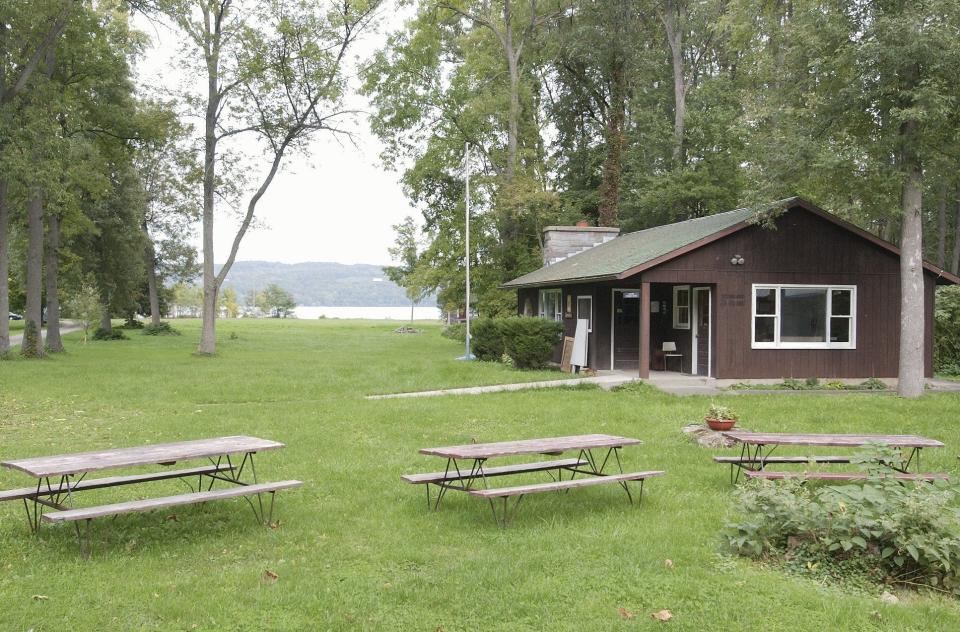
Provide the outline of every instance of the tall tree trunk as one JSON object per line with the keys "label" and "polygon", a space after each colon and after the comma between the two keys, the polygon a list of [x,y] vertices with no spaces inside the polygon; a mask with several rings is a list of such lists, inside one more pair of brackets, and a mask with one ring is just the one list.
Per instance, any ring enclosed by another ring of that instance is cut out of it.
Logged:
{"label": "tall tree trunk", "polygon": [[203,256],[202,260],[203,286],[202,329],[197,352],[206,355],[216,354],[216,308],[218,288],[217,279],[214,269],[214,215],[217,136],[217,121],[220,102],[219,75],[220,20],[215,20],[212,25],[208,19],[208,35],[209,43],[206,56],[207,80],[207,103],[205,115],[205,126],[202,229]]}
{"label": "tall tree trunk", "polygon": [[148,289],[148,296],[150,308],[151,324],[155,326],[159,326],[161,319],[158,286],[158,280],[156,270],[156,254],[154,244],[150,237],[146,221],[144,221],[141,226],[146,238],[146,247],[144,252]]}
{"label": "tall tree trunk", "polygon": [[21,347],[21,354],[27,357],[43,357],[44,351],[42,332],[42,278],[44,233],[43,228],[43,204],[41,193],[37,190],[28,202],[27,216],[28,222],[28,238],[26,264],[26,288],[25,331]]}
{"label": "tall tree trunk", "polygon": [[112,315],[109,307],[109,303],[101,297],[101,311],[99,328],[105,332],[110,333],[113,331],[112,324]]}
{"label": "tall tree trunk", "polygon": [[682,33],[677,22],[679,11],[675,0],[667,0],[662,17],[671,54],[673,73],[675,107],[674,112],[674,138],[672,155],[674,166],[681,166],[685,163],[684,146],[687,83],[685,75],[682,38]]}
{"label": "tall tree trunk", "polygon": [[901,125],[900,133],[903,144],[901,165],[905,173],[901,202],[902,218],[900,248],[901,314],[898,382],[898,392],[901,397],[916,398],[923,394],[924,386],[925,295],[924,291],[922,237],[922,166],[916,150],[917,122],[907,121]]}
{"label": "tall tree trunk", "polygon": [[59,271],[60,217],[54,212],[49,214],[47,218],[47,240],[45,254],[45,284],[46,290],[45,294],[47,323],[46,338],[46,347],[50,352],[59,353],[64,351],[60,330],[60,311],[58,285]]}
{"label": "tall tree trunk", "polygon": [[956,191],[954,224],[953,247],[951,265],[950,271],[956,275],[960,270],[960,185],[958,185]]}
{"label": "tall tree trunk", "polygon": [[515,175],[518,161],[518,133],[520,108],[519,99],[519,58],[514,49],[511,4],[511,0],[504,0],[503,16],[504,20],[504,34],[502,42],[507,59],[510,84],[510,98],[508,118],[508,150],[506,174],[508,181],[512,181]]}
{"label": "tall tree trunk", "polygon": [[9,277],[8,238],[9,212],[7,204],[7,182],[0,177],[0,357],[5,356],[9,351],[9,286],[8,281]]}
{"label": "tall tree trunk", "polygon": [[619,194],[622,169],[622,154],[624,143],[625,99],[625,75],[624,62],[618,55],[611,65],[611,101],[607,117],[607,154],[603,166],[601,183],[599,187],[600,202],[599,209],[599,226],[614,227],[618,225],[618,214]]}
{"label": "tall tree trunk", "polygon": [[938,196],[938,236],[937,259],[938,265],[943,269],[946,265],[947,220],[946,216],[947,200],[947,186],[945,182],[940,185]]}

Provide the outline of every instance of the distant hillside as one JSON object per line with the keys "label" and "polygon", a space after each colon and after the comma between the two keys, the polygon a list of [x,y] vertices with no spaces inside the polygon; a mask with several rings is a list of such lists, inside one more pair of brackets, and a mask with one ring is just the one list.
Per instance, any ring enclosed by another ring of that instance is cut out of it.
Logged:
{"label": "distant hillside", "polygon": [[[403,289],[386,279],[381,266],[364,264],[345,265],[336,263],[316,262],[292,264],[258,261],[238,261],[232,267],[223,286],[235,288],[241,300],[250,290],[261,290],[273,282],[293,294],[298,305],[329,306],[405,306],[409,304]],[[435,297],[429,297],[420,304],[428,306],[435,304]]]}

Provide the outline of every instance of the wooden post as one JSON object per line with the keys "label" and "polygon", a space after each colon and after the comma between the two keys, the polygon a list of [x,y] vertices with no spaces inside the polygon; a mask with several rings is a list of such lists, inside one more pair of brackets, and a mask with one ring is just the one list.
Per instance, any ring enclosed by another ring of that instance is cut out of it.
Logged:
{"label": "wooden post", "polygon": [[640,311],[640,322],[639,377],[643,380],[649,378],[650,358],[650,314],[651,286],[649,282],[641,282]]}

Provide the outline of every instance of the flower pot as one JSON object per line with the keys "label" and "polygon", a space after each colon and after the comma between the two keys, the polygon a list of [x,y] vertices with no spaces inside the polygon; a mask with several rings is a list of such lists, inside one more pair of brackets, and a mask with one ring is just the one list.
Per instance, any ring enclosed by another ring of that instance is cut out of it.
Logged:
{"label": "flower pot", "polygon": [[715,431],[723,431],[730,430],[735,425],[736,421],[735,419],[716,419],[706,418],[705,420],[709,428]]}

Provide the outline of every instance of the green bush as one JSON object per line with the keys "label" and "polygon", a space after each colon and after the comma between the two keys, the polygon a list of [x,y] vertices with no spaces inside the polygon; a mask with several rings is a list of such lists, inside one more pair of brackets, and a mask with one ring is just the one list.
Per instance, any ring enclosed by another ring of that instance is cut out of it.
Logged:
{"label": "green bush", "polygon": [[170,325],[170,323],[164,321],[159,323],[156,325],[150,324],[143,327],[143,335],[158,336],[180,335],[180,332]]}
{"label": "green bush", "polygon": [[[946,482],[904,484],[874,469],[865,483],[812,488],[801,481],[753,481],[738,489],[736,504],[745,518],[728,525],[727,542],[740,554],[753,557],[808,560],[806,567],[812,569],[820,563],[834,566],[850,561],[876,579],[911,585],[924,585],[960,594],[960,487]],[[873,455],[871,461],[886,457]]]}
{"label": "green bush", "polygon": [[129,340],[128,336],[121,329],[117,328],[110,330],[108,330],[101,327],[94,331],[92,338],[94,340],[100,341],[119,340]]}
{"label": "green bush", "polygon": [[937,289],[935,317],[934,363],[936,372],[951,375],[960,375],[960,286],[948,286]]}
{"label": "green bush", "polygon": [[461,342],[465,342],[465,323],[457,323],[455,324],[449,325],[444,328],[441,333],[443,337]]}
{"label": "green bush", "polygon": [[881,380],[872,376],[857,386],[862,390],[887,390],[887,385]]}
{"label": "green bush", "polygon": [[513,361],[515,366],[522,369],[540,368],[549,362],[555,347],[562,339],[564,329],[562,323],[548,319],[515,316],[498,319],[497,326],[503,339],[504,351]]}
{"label": "green bush", "polygon": [[481,361],[500,361],[506,352],[500,324],[503,319],[485,318],[479,318],[471,323],[471,352]]}
{"label": "green bush", "polygon": [[143,323],[135,317],[132,316],[127,318],[122,326],[122,329],[127,330],[140,330],[145,327]]}

